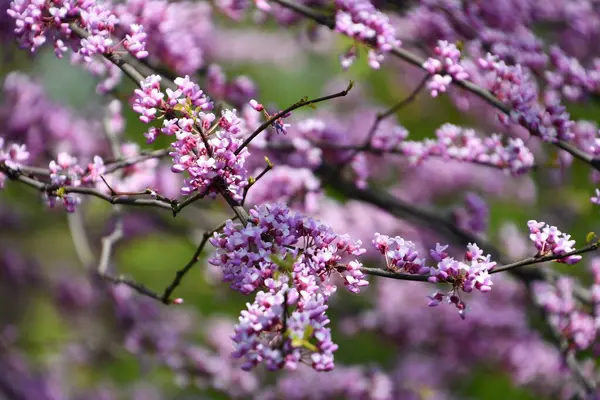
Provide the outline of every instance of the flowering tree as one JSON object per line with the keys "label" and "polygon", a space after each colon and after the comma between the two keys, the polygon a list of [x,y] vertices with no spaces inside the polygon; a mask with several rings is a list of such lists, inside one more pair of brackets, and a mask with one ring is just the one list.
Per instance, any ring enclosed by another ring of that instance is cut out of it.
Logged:
{"label": "flowering tree", "polygon": [[[2,2],[3,82],[0,110],[1,268],[4,310],[0,335],[0,394],[9,399],[205,398],[390,399],[497,397],[599,399],[596,340],[600,327],[600,242],[594,231],[600,203],[600,133],[593,118],[600,89],[600,62],[593,43],[600,38],[600,7],[593,1],[471,1],[435,0],[415,2],[352,0],[150,1],[16,0]],[[51,65],[60,65],[54,76],[63,76],[62,96],[93,79],[96,91],[70,107],[57,100],[31,71]],[[46,57],[51,45],[58,61]]]}

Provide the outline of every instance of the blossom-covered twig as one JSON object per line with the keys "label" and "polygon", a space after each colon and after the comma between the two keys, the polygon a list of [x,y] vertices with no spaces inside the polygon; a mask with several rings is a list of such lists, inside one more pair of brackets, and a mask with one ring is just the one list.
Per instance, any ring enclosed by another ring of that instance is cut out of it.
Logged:
{"label": "blossom-covered twig", "polygon": [[[513,110],[490,92],[483,88],[467,80],[452,80],[452,83],[474,94],[506,115],[510,115]],[[286,8],[288,8],[312,20],[333,30],[335,26],[334,20],[320,14],[309,7],[287,0],[272,0]],[[556,140],[551,143],[569,153],[576,158],[586,163],[596,170],[600,171],[600,158],[586,152],[563,140]],[[390,51],[391,54],[421,69],[426,69],[424,66],[425,60],[408,50],[395,46]],[[525,126],[534,136],[540,136],[540,132],[534,131],[531,127]]]}
{"label": "blossom-covered twig", "polygon": [[[563,255],[549,255],[540,257],[532,256],[519,261],[503,265],[496,266],[495,268],[490,270],[490,275],[508,271],[526,266],[540,264],[550,261],[554,261],[566,256],[579,255],[598,250],[600,247],[600,241],[593,243],[585,246],[581,248],[567,253]],[[426,282],[428,281],[428,275],[418,275],[395,272],[378,268],[362,267],[361,270],[364,274],[384,277],[399,280]]]}

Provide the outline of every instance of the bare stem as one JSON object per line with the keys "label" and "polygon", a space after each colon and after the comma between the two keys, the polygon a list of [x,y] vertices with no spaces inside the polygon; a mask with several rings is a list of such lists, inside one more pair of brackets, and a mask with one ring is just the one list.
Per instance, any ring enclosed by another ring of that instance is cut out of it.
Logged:
{"label": "bare stem", "polygon": [[247,138],[245,140],[235,152],[236,155],[240,153],[243,149],[249,145],[251,141],[263,131],[268,128],[271,124],[292,111],[302,107],[311,105],[332,99],[334,98],[346,96],[353,87],[353,83],[352,80],[346,89],[337,93],[317,98],[311,100],[303,99],[274,115],[262,124]]}
{"label": "bare stem", "polygon": [[[184,277],[199,260],[200,255],[211,236],[225,227],[226,222],[222,222],[218,227],[206,232],[202,235],[202,239],[196,250],[189,261],[184,267],[177,271],[175,276],[170,285],[166,287],[161,297],[161,301],[165,304],[172,304],[173,302],[171,295],[180,284]],[[237,217],[232,218],[234,221]]]}

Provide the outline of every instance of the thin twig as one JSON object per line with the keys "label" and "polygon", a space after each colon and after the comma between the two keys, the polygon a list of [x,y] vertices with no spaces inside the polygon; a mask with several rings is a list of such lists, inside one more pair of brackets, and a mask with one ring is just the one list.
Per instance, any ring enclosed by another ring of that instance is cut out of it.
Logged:
{"label": "thin twig", "polygon": [[87,268],[94,263],[95,257],[88,239],[84,224],[82,209],[78,208],[74,212],[67,215],[67,219],[69,228],[76,253],[80,261],[84,268]]}
{"label": "thin twig", "polygon": [[267,162],[267,166],[260,172],[258,176],[250,181],[248,185],[244,189],[243,197],[241,202],[242,206],[245,204],[246,198],[249,191],[251,187],[255,185],[265,174],[273,168],[273,165],[267,157],[265,157],[265,158]]}
{"label": "thin twig", "polygon": [[409,274],[403,273],[398,273],[391,271],[378,268],[361,267],[359,270],[365,274],[383,277],[400,280],[411,281],[428,282],[428,277],[430,276],[424,275]]}
{"label": "thin twig", "polygon": [[131,288],[140,294],[162,302],[162,298],[161,295],[149,288],[142,284],[138,283],[133,280],[125,278],[124,276],[120,276],[116,277],[106,274],[104,275],[100,275],[101,278],[113,284],[123,284]]}
{"label": "thin twig", "polygon": [[108,235],[102,238],[102,248],[97,270],[98,274],[103,277],[107,274],[108,267],[112,253],[113,247],[119,240],[123,238],[124,234],[123,227],[123,222],[119,215],[115,222],[115,226],[112,232]]}
{"label": "thin twig", "polygon": [[244,148],[248,146],[253,139],[259,134],[270,126],[274,122],[292,111],[302,107],[307,106],[329,100],[335,98],[346,96],[353,87],[353,83],[352,80],[346,89],[337,93],[317,98],[311,100],[303,99],[272,116],[262,124],[247,138],[244,141],[235,152],[236,155],[240,153]]}
{"label": "thin twig", "polygon": [[[202,235],[202,239],[196,250],[189,261],[184,267],[177,271],[172,283],[167,287],[165,289],[160,299],[165,304],[169,304],[173,303],[171,296],[174,291],[181,283],[184,277],[199,260],[200,255],[209,239],[214,233],[219,231],[224,228],[227,222],[223,222],[218,227],[206,232]],[[230,220],[234,220],[238,217],[234,217]]]}
{"label": "thin twig", "polygon": [[572,255],[578,255],[598,250],[600,247],[600,241],[597,241],[582,248],[560,255],[559,255],[533,256],[517,262],[501,266],[502,267],[495,268],[490,271],[490,274],[492,274],[509,271],[513,269],[518,268],[525,266],[551,261],[568,257]]}

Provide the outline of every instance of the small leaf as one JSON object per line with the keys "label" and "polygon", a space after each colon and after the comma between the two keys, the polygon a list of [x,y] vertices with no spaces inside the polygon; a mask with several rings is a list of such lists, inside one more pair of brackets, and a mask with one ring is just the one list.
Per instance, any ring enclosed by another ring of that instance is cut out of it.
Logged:
{"label": "small leaf", "polygon": [[64,187],[61,187],[56,190],[56,195],[61,198],[65,196],[66,194]]}
{"label": "small leaf", "polygon": [[597,236],[594,232],[589,232],[586,237],[586,243],[591,243],[595,238],[596,240]]}
{"label": "small leaf", "polygon": [[289,257],[284,259],[281,258],[277,255],[271,255],[270,257],[272,262],[279,266],[281,270],[287,272],[291,272],[293,269],[293,265],[297,260],[297,258],[293,259]]}
{"label": "small leaf", "polygon": [[248,179],[248,181],[249,185],[253,185],[256,181],[256,179],[252,176],[251,175]]}
{"label": "small leaf", "polygon": [[274,165],[269,158],[265,156],[264,158],[268,166],[268,167],[273,168]]}
{"label": "small leaf", "polygon": [[313,344],[306,340],[302,340],[303,347],[304,347],[310,350],[315,352],[318,351],[318,348]]}
{"label": "small leaf", "polygon": [[312,325],[308,325],[305,329],[304,336],[304,340],[308,340],[312,335],[314,331],[314,327]]}

